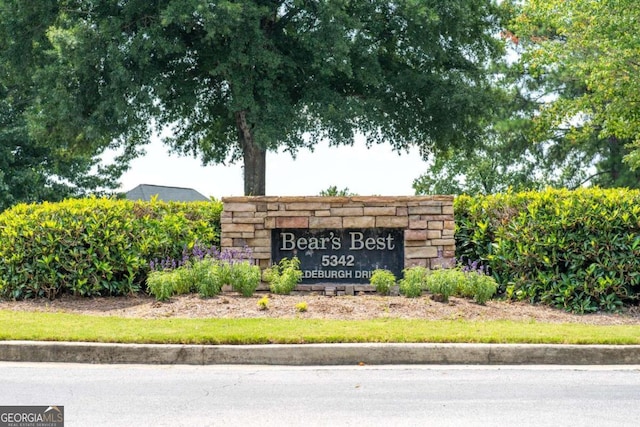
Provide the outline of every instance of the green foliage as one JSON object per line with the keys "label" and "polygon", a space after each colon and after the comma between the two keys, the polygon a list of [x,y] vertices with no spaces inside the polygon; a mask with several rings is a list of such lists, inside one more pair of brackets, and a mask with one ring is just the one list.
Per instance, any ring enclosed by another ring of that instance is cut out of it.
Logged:
{"label": "green foliage", "polygon": [[505,98],[502,103],[511,108],[503,107],[490,122],[487,126],[483,140],[472,147],[452,148],[432,154],[427,172],[415,179],[412,185],[417,195],[440,194],[491,194],[512,189],[536,189],[544,187],[545,183],[563,186],[567,181],[553,179],[550,175],[555,175],[559,167],[558,162],[550,160],[551,156],[531,143],[526,137],[526,128],[531,125],[520,117],[527,113],[521,111],[526,108]]}
{"label": "green foliage", "polygon": [[149,260],[156,258],[178,257],[184,247],[193,246],[196,241],[212,245],[219,245],[219,219],[222,205],[218,202],[175,203],[145,202],[93,198],[80,200],[68,200],[58,203],[20,204],[0,214],[0,296],[15,299],[38,297],[52,298],[63,293],[83,296],[106,295],[124,295],[139,291],[147,276]]}
{"label": "green foliage", "polygon": [[[46,114],[34,106],[40,98],[39,89],[43,82],[38,76],[39,70],[53,66],[48,50],[51,46],[44,32],[54,23],[56,6],[39,4],[19,5],[14,2],[2,1],[0,5],[0,95],[0,212],[15,204],[46,201],[55,202],[67,198],[116,189],[119,185],[117,180],[124,170],[134,151],[123,150],[111,165],[105,164],[100,156],[105,147],[110,144],[116,145],[116,141],[103,140],[104,145],[89,143],[79,147],[80,135],[55,141],[48,137],[60,127],[55,124],[41,132],[42,138],[36,138],[28,116]],[[19,7],[21,11],[9,19],[14,7]],[[53,90],[45,95],[52,97],[57,92]],[[28,22],[38,22],[38,26],[30,26]],[[80,115],[74,118],[76,122],[80,119]]]}
{"label": "green foliage", "polygon": [[99,160],[86,153],[63,151],[53,146],[38,145],[26,135],[26,130],[19,129],[17,124],[6,123],[12,119],[3,116],[2,91],[0,87],[0,212],[18,203],[40,202],[44,201],[55,202],[71,197],[80,197],[92,192],[98,193],[106,189],[114,189],[118,187],[117,179],[122,172],[115,168],[105,169],[102,165],[98,171]]}
{"label": "green foliage", "polygon": [[258,266],[253,265],[248,261],[229,260],[205,258],[201,260],[192,261],[173,269],[157,270],[150,273],[147,279],[147,287],[150,294],[155,296],[159,300],[167,300],[170,296],[189,293],[197,291],[201,297],[211,297],[219,294],[225,284],[231,285],[232,289],[240,293],[244,296],[252,296],[260,282],[260,270]]}
{"label": "green foliage", "polygon": [[327,190],[322,190],[319,195],[328,197],[333,196],[355,196],[356,194],[350,192],[348,188],[346,186],[343,190],[338,190],[337,186],[331,186],[326,189]]}
{"label": "green foliage", "polygon": [[[493,252],[497,230],[505,226],[517,212],[525,208],[527,201],[527,196],[536,193],[509,193],[484,196],[480,195],[473,197],[464,195],[454,198],[454,209],[456,228],[455,234],[456,242],[456,258],[461,261],[476,260],[485,265],[489,265],[489,258]],[[502,276],[508,272],[491,270],[492,274],[499,284],[508,282],[508,276]]]}
{"label": "green foliage", "polygon": [[221,277],[220,268],[212,259],[205,259],[204,260],[198,261],[192,264],[192,269],[195,270],[192,281],[199,295],[203,298],[209,298],[218,295],[222,290],[224,283]]}
{"label": "green foliage", "polygon": [[[444,302],[448,301],[450,296],[456,295],[467,298],[473,298],[478,304],[482,304],[495,295],[497,288],[495,280],[480,271],[459,267],[448,269],[440,269],[432,270],[419,266],[413,266],[403,270],[403,278],[399,283],[400,293],[407,297],[412,298],[421,296],[424,291],[429,291]],[[386,270],[375,270],[370,280],[372,285],[376,286],[377,293],[388,294],[390,289],[395,283],[395,278],[392,273]]]}
{"label": "green foliage", "polygon": [[270,283],[270,291],[277,294],[289,294],[302,279],[302,272],[300,269],[300,260],[296,257],[291,258],[293,259],[284,258],[278,263],[269,268],[264,271],[264,277],[265,281]]}
{"label": "green foliage", "polygon": [[396,277],[391,271],[383,269],[375,269],[370,278],[370,284],[374,286],[378,294],[384,295],[388,295],[391,289],[396,283]]}
{"label": "green foliage", "polygon": [[[640,9],[636,1],[593,1],[531,0],[501,2],[510,15],[507,26],[500,34],[507,42],[511,60],[498,69],[496,83],[502,90],[492,117],[486,121],[485,133],[481,141],[470,146],[435,152],[431,155],[428,171],[413,182],[416,194],[490,194],[507,191],[541,190],[547,187],[577,188],[586,184],[606,188],[640,188],[640,170],[631,170],[640,164],[639,145],[629,143],[639,138],[637,128],[640,124],[635,103],[629,102],[638,91],[638,51],[634,38],[627,35],[637,26]],[[633,24],[626,25],[627,18],[633,20]]]}
{"label": "green foliage", "polygon": [[262,311],[267,310],[268,310],[269,300],[268,296],[264,295],[266,296],[264,296],[258,300],[257,305],[258,309]]}
{"label": "green foliage", "polygon": [[261,280],[261,271],[259,266],[253,264],[248,261],[239,261],[241,262],[225,263],[222,264],[228,266],[228,282],[231,286],[233,290],[246,297],[252,296],[259,285]]}
{"label": "green foliage", "polygon": [[[538,142],[543,142],[554,135],[562,135],[570,146],[589,146],[596,140],[600,146],[599,153],[607,158],[607,162],[600,163],[598,174],[607,175],[617,185],[625,185],[619,177],[626,174],[629,179],[628,168],[611,167],[611,161],[626,155],[627,163],[636,168],[640,165],[640,116],[635,102],[629,102],[640,91],[640,56],[636,38],[630,35],[640,31],[640,4],[633,0],[586,0],[574,1],[552,0],[529,0],[520,4],[510,26],[513,31],[510,35],[517,44],[521,54],[517,65],[523,77],[521,83],[526,84],[534,96],[545,96],[533,121]],[[637,179],[627,181],[630,185],[637,186]],[[630,142],[628,152],[623,145]],[[612,156],[607,155],[609,150],[614,152]]]}
{"label": "green foliage", "polygon": [[233,250],[227,250],[220,252],[217,247],[204,245],[197,243],[190,248],[184,247],[181,261],[170,257],[162,260],[151,260],[150,265],[152,270],[161,270],[167,274],[167,280],[173,280],[175,294],[191,293],[196,291],[204,298],[215,296],[221,292],[223,285],[232,283],[234,276],[234,265],[242,261],[249,261],[252,255],[248,247],[241,251]]}
{"label": "green foliage", "polygon": [[296,311],[301,312],[307,312],[308,310],[308,305],[306,302],[302,301],[303,302],[300,302],[295,305]]}
{"label": "green foliage", "polygon": [[415,266],[404,270],[404,277],[400,282],[400,290],[402,294],[408,297],[417,297],[421,295],[424,290],[429,291],[446,303],[451,295],[455,295],[468,298],[472,298],[480,304],[483,304],[495,294],[497,286],[493,279],[477,271],[463,271],[459,268],[429,270],[423,267]]}
{"label": "green foliage", "polygon": [[175,294],[179,295],[183,295],[192,292],[193,285],[197,282],[192,282],[192,273],[193,269],[180,269],[173,272],[175,279],[174,286]]}
{"label": "green foliage", "polygon": [[0,13],[0,63],[7,63],[12,75],[23,76],[35,92],[28,97],[25,115],[31,137],[54,146],[98,150],[112,145],[130,152],[149,138],[149,122],[175,130],[166,140],[177,153],[199,154],[205,164],[245,159],[245,194],[263,195],[266,151],[282,148],[293,153],[327,138],[333,144],[352,144],[357,131],[365,134],[368,144],[390,142],[399,151],[416,144],[425,153],[432,149],[476,142],[484,114],[495,105],[487,65],[502,54],[502,41],[495,37],[500,28],[501,11],[494,0],[433,2],[372,0],[307,2],[262,0],[199,2],[188,0],[162,0],[155,2],[111,2],[40,3],[3,2]]}
{"label": "green foliage", "polygon": [[498,286],[494,278],[480,272],[474,271],[464,272],[465,276],[465,280],[459,283],[459,287],[456,293],[462,297],[471,298],[477,303],[483,305],[496,294]]}
{"label": "green foliage", "polygon": [[458,290],[464,287],[466,277],[464,273],[457,269],[440,269],[429,271],[425,279],[425,286],[427,290],[442,299],[443,302],[448,302],[450,296],[455,295]]}
{"label": "green foliage", "polygon": [[187,294],[197,291],[201,297],[205,298],[212,297],[220,293],[224,284],[220,279],[219,270],[216,265],[217,261],[210,258],[206,258],[201,260],[194,260],[187,263],[173,272],[178,275],[178,279],[176,283],[176,294]]}
{"label": "green foliage", "polygon": [[400,293],[408,297],[412,298],[421,296],[423,291],[426,287],[426,277],[428,273],[428,269],[418,266],[403,269],[403,279],[400,280],[399,285]]}
{"label": "green foliage", "polygon": [[457,253],[458,258],[481,260],[489,269],[507,297],[544,303],[573,312],[617,311],[626,303],[637,301],[640,284],[640,192],[636,190],[610,189],[582,189],[574,191],[550,189],[542,192],[529,192],[480,197],[460,197],[455,200]]}
{"label": "green foliage", "polygon": [[176,286],[175,282],[176,274],[175,272],[161,271],[151,271],[148,275],[146,280],[148,292],[152,295],[159,301],[166,301],[170,299],[170,297],[176,293]]}

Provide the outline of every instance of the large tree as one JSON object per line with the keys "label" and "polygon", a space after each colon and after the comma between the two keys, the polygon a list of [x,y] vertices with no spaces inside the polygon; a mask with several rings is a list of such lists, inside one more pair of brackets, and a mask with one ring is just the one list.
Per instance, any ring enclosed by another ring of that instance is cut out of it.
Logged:
{"label": "large tree", "polygon": [[640,188],[640,170],[632,170],[623,157],[630,152],[625,142],[613,137],[601,138],[595,131],[579,140],[570,137],[571,127],[556,129],[540,125],[541,109],[547,108],[546,94],[551,94],[558,99],[572,99],[581,95],[586,89],[568,83],[568,77],[560,73],[545,75],[543,80],[531,81],[531,76],[515,63],[505,75],[503,98],[492,120],[488,123],[485,135],[481,142],[470,147],[454,148],[436,153],[431,158],[431,164],[427,172],[415,180],[413,186],[417,194],[487,194],[511,190],[539,189],[547,186],[572,189],[585,185],[593,185],[603,187],[617,187]]}
{"label": "large tree", "polygon": [[26,125],[17,107],[7,95],[7,90],[0,87],[0,91],[6,98],[0,101],[0,212],[16,203],[25,202],[58,201],[68,197],[81,196],[88,193],[116,188],[118,173],[112,174],[115,170],[101,167],[99,157],[80,152],[72,153],[61,151],[50,145],[42,145],[29,138]]}
{"label": "large tree", "polygon": [[[36,107],[42,92],[38,87],[38,73],[49,65],[49,55],[44,54],[50,47],[46,32],[41,29],[39,23],[46,27],[46,21],[40,20],[47,8],[37,2],[20,4],[20,13],[11,20],[6,17],[8,12],[19,5],[0,1],[0,14],[3,20],[0,26],[0,211],[18,202],[56,201],[69,197],[116,189],[117,181],[132,153],[128,149],[121,153],[125,155],[110,166],[101,160],[100,153],[110,144],[74,144],[72,140],[56,143],[48,139],[45,132],[32,127],[35,121],[28,122],[28,117],[37,113]],[[42,138],[34,138],[38,133]]]}
{"label": "large tree", "polygon": [[545,155],[545,146],[538,144],[533,144],[529,138],[530,118],[534,107],[530,99],[523,95],[522,89],[513,84],[514,80],[508,69],[502,68],[502,73],[495,73],[502,76],[498,83],[503,89],[501,96],[496,98],[496,107],[490,121],[486,122],[485,132],[481,141],[473,146],[454,148],[437,152],[430,159],[430,166],[427,172],[414,180],[413,187],[417,194],[488,194],[505,191],[510,188],[516,190],[539,188],[549,181],[549,157]]}
{"label": "large tree", "polygon": [[[25,2],[18,0],[0,0],[0,26],[24,25],[31,14],[37,17],[27,40],[19,45],[23,56],[44,55],[48,60],[33,73],[40,92],[29,113],[30,136],[73,147],[123,144],[129,148],[146,142],[151,126],[170,131],[165,141],[178,153],[199,156],[204,164],[244,160],[245,194],[265,194],[266,151],[283,148],[293,154],[302,147],[311,147],[324,137],[334,144],[352,144],[356,131],[366,134],[368,144],[388,142],[398,151],[417,144],[425,155],[432,149],[476,143],[479,133],[478,119],[491,109],[492,94],[486,65],[501,54],[501,42],[496,37],[501,13],[493,0],[183,0],[107,1],[61,0],[54,2]],[[28,41],[45,35],[46,40],[36,53]]]}
{"label": "large tree", "polygon": [[640,83],[637,72],[640,61],[640,45],[636,36],[640,14],[638,3],[626,1],[546,1],[514,1],[512,22],[502,35],[512,46],[514,62],[502,72],[500,84],[506,90],[498,114],[488,125],[486,138],[468,150],[449,150],[434,157],[432,169],[413,183],[417,193],[470,193],[503,191],[510,187],[516,189],[548,186],[573,188],[583,185],[597,185],[603,187],[640,187],[640,170],[633,170],[640,162],[634,160],[640,153],[637,141],[640,122],[636,99]]}
{"label": "large tree", "polygon": [[623,185],[634,177],[619,162],[624,156],[632,167],[640,166],[640,41],[637,35],[640,31],[640,3],[634,0],[529,0],[524,2],[515,19],[511,36],[522,48],[521,67],[532,80],[552,82],[544,86],[548,95],[544,100],[544,105],[535,119],[540,137],[562,137],[575,146],[582,145],[600,157],[594,179],[607,177],[607,181]]}

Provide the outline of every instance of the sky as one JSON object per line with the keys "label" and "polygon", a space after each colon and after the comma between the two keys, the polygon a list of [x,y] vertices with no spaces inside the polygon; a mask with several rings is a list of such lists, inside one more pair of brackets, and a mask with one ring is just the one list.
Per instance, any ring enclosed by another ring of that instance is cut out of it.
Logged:
{"label": "sky", "polygon": [[[329,147],[327,143],[318,144],[313,153],[307,149],[299,151],[294,160],[289,153],[267,153],[266,170],[266,196],[293,196],[316,195],[332,186],[336,186],[340,190],[348,188],[349,192],[363,196],[370,195],[392,196],[397,195],[415,195],[412,185],[414,179],[427,172],[428,164],[422,160],[417,149],[413,149],[408,153],[398,154],[387,144],[377,145],[367,149],[362,139],[357,139],[353,146]],[[198,159],[169,154],[167,148],[158,140],[153,140],[146,148],[146,155],[132,161],[130,169],[121,177],[121,191],[125,192],[141,184],[146,184],[193,188],[205,196],[219,199],[223,197],[244,195],[243,177],[241,163],[229,166],[217,165],[202,166]]]}

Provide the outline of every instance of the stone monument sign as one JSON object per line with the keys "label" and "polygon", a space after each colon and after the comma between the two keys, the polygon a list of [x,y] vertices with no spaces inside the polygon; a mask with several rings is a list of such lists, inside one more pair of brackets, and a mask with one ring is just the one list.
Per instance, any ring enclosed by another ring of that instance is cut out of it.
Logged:
{"label": "stone monument sign", "polygon": [[374,269],[389,269],[400,279],[404,268],[418,265],[430,268],[453,266],[455,254],[453,196],[438,196],[366,197],[362,196],[328,197],[280,197],[259,196],[255,197],[224,197],[221,221],[221,246],[223,250],[249,247],[258,265],[264,269],[284,258],[299,257],[303,274],[300,289],[312,284],[315,291],[322,286],[334,286],[338,284],[367,284]]}

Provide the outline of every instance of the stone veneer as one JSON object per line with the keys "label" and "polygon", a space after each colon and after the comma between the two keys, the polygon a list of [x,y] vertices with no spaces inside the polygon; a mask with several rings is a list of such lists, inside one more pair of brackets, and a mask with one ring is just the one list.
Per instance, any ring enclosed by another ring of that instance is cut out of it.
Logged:
{"label": "stone veneer", "polygon": [[418,266],[433,268],[453,266],[455,254],[453,196],[397,196],[309,197],[288,197],[254,196],[250,197],[227,197],[222,199],[223,209],[221,216],[221,249],[241,249],[247,246],[252,249],[253,258],[263,270],[271,265],[271,229],[290,228],[312,229],[369,228],[404,228],[404,257],[405,267]]}

